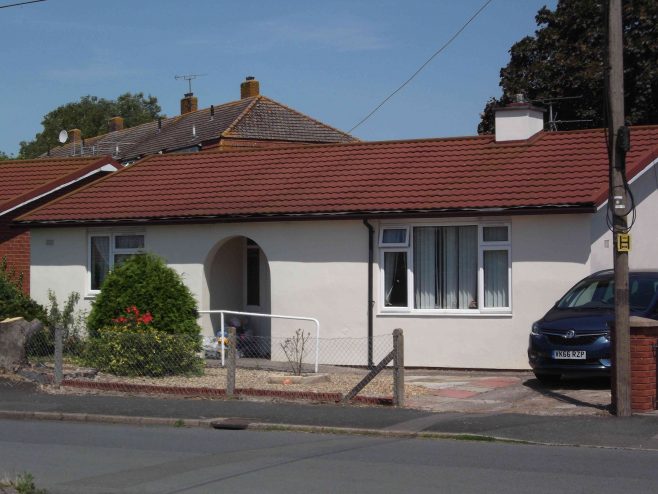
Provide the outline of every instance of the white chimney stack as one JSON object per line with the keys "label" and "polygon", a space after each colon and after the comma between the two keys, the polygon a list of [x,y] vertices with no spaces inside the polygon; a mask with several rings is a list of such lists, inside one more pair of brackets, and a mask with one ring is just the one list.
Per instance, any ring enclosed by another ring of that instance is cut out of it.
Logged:
{"label": "white chimney stack", "polygon": [[516,94],[514,102],[505,107],[500,107],[495,109],[495,138],[496,142],[526,140],[544,129],[544,122],[543,115],[545,110],[534,106],[527,102],[522,94]]}

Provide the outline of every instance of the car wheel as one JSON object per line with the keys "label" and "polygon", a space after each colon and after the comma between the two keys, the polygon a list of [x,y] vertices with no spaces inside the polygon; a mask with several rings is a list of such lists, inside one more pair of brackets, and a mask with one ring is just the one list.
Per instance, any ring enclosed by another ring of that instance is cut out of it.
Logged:
{"label": "car wheel", "polygon": [[535,372],[536,377],[539,382],[545,385],[555,385],[559,383],[561,379],[561,374],[544,374]]}

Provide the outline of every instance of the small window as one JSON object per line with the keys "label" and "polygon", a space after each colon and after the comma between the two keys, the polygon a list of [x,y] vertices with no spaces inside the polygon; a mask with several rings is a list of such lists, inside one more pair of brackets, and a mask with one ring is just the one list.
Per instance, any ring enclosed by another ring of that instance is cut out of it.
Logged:
{"label": "small window", "polygon": [[404,247],[408,246],[409,242],[408,237],[408,227],[388,227],[386,228],[382,228],[381,233],[380,242],[380,246],[385,247]]}
{"label": "small window", "polygon": [[484,308],[504,308],[509,307],[509,287],[508,250],[484,250],[483,255],[484,287]]}
{"label": "small window", "polygon": [[115,249],[144,249],[144,235],[116,235],[115,238]]}
{"label": "small window", "polygon": [[507,226],[484,226],[483,229],[483,242],[508,242],[508,230]]}
{"label": "small window", "polygon": [[91,249],[90,262],[91,288],[93,290],[99,290],[102,283],[109,272],[111,263],[110,258],[110,237],[106,236],[95,236],[90,238],[90,251]]}
{"label": "small window", "polygon": [[257,244],[248,242],[247,248],[246,271],[246,287],[247,305],[252,306],[260,306],[260,250]]}
{"label": "small window", "polygon": [[384,275],[385,277],[384,286],[385,307],[408,307],[407,276],[407,252],[384,252]]}
{"label": "small window", "polygon": [[142,252],[144,247],[144,235],[138,234],[105,234],[103,235],[91,235],[89,238],[89,249],[90,249],[88,270],[90,279],[89,287],[91,291],[96,291],[100,290],[103,283],[110,270],[120,265],[131,256]]}

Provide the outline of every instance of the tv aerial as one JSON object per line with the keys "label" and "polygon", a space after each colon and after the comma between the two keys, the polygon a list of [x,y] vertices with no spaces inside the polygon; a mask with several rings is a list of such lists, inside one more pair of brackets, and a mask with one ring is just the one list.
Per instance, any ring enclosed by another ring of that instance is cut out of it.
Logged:
{"label": "tv aerial", "polygon": [[209,74],[186,74],[184,75],[176,75],[173,77],[177,80],[179,80],[183,79],[188,81],[188,86],[189,90],[188,93],[192,94],[191,81],[194,79],[208,75]]}

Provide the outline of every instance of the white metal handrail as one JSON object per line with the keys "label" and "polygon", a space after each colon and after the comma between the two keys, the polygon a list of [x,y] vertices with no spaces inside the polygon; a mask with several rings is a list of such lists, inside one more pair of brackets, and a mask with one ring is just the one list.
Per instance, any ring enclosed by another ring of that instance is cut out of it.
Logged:
{"label": "white metal handrail", "polygon": [[223,367],[225,363],[225,314],[249,316],[254,317],[277,318],[282,319],[310,321],[316,324],[316,334],[315,357],[314,372],[318,373],[319,355],[320,324],[317,319],[308,317],[266,314],[259,313],[243,312],[224,310],[199,310],[198,314],[220,314],[221,340],[221,363]]}

